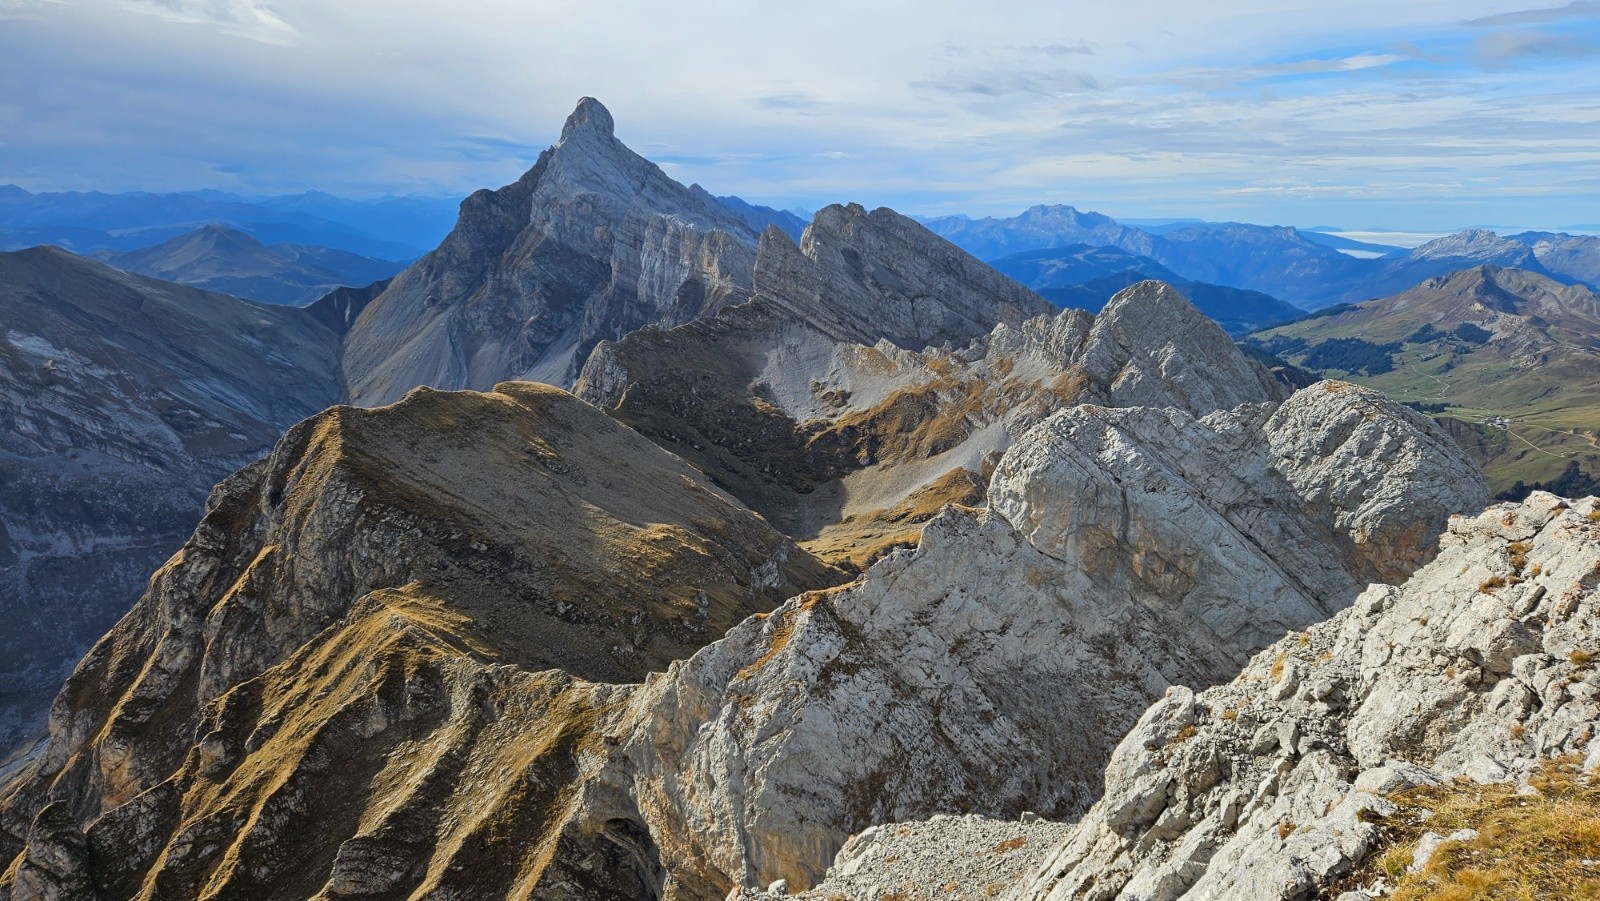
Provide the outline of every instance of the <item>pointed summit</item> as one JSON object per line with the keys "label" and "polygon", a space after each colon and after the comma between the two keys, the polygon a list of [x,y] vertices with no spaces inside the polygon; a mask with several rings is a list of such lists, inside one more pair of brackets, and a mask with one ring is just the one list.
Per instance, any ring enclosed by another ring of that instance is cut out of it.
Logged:
{"label": "pointed summit", "polygon": [[1262,367],[1245,357],[1229,336],[1172,286],[1150,279],[1119,292],[1096,317],[1081,362],[1084,371],[1100,395],[1093,401],[1112,406],[1179,407],[1197,416],[1216,410],[1231,410],[1242,404],[1282,401],[1289,392]]}
{"label": "pointed summit", "polygon": [[579,100],[576,107],[563,126],[560,142],[565,143],[574,135],[585,134],[614,138],[614,121],[608,109],[597,99],[585,96]]}
{"label": "pointed summit", "polygon": [[457,226],[441,245],[399,276],[361,312],[347,340],[344,361],[354,403],[377,406],[397,400],[414,386],[487,389],[503,379],[527,379],[571,386],[591,349],[601,340],[616,340],[643,326],[675,326],[749,297],[758,234],[740,216],[701,189],[685,187],[615,138],[612,115],[599,101],[585,96],[566,121],[560,138],[519,181],[495,191],[478,191],[463,203]]}

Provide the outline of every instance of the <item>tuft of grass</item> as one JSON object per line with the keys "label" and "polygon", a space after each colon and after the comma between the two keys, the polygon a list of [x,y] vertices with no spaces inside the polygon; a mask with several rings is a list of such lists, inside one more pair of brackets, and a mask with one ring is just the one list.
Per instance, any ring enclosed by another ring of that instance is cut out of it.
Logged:
{"label": "tuft of grass", "polygon": [[1404,879],[1406,872],[1412,864],[1414,857],[1413,852],[1408,848],[1393,848],[1384,854],[1380,860],[1380,866],[1391,884],[1399,882]]}
{"label": "tuft of grass", "polygon": [[1232,722],[1238,720],[1239,714],[1237,710],[1229,708],[1224,710],[1221,715],[1221,718],[1226,721]]}
{"label": "tuft of grass", "polygon": [[1585,519],[1590,522],[1600,522],[1600,509],[1592,511],[1585,516]]}
{"label": "tuft of grass", "polygon": [[1576,667],[1586,667],[1590,665],[1593,659],[1592,655],[1588,652],[1580,649],[1575,649],[1569,655],[1569,662]]}
{"label": "tuft of grass", "polygon": [[1270,677],[1273,682],[1281,681],[1285,668],[1286,659],[1285,655],[1281,654],[1274,660],[1269,672]]}
{"label": "tuft of grass", "polygon": [[1498,575],[1495,575],[1480,583],[1477,590],[1481,593],[1489,593],[1498,588],[1503,587],[1507,584],[1504,578]]}
{"label": "tuft of grass", "polygon": [[[1391,797],[1400,806],[1384,838],[1389,849],[1370,862],[1357,877],[1369,880],[1382,873],[1394,888],[1391,901],[1530,901],[1534,899],[1563,899],[1567,901],[1600,901],[1600,869],[1584,866],[1582,861],[1600,859],[1600,780],[1582,771],[1581,756],[1548,761],[1531,781],[1539,794],[1521,797],[1515,784],[1462,784],[1406,790]],[[1422,872],[1408,873],[1415,842],[1425,830],[1447,835],[1465,827],[1478,830],[1477,839],[1442,844]]]}
{"label": "tuft of grass", "polygon": [[1280,839],[1285,839],[1291,835],[1297,828],[1296,824],[1290,820],[1284,820],[1277,825],[1277,834]]}

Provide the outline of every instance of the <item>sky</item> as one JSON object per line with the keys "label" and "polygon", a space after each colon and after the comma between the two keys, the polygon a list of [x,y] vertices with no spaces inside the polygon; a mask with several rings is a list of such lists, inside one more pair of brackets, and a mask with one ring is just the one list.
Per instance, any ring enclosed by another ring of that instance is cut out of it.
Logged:
{"label": "sky", "polygon": [[1339,3],[1298,0],[1125,0],[975,3],[970,0],[741,0],[454,0],[0,0],[0,181],[33,190],[167,191],[215,188],[256,195],[316,189],[353,197],[401,194],[456,196],[513,181],[555,137],[579,96],[596,96],[613,112],[619,137],[682,181],[783,208],[852,201],[919,214],[1011,215],[1032,204],[1066,203],[1128,219],[1171,217],[1442,233],[1467,226],[1600,228],[1600,0],[1345,0]]}

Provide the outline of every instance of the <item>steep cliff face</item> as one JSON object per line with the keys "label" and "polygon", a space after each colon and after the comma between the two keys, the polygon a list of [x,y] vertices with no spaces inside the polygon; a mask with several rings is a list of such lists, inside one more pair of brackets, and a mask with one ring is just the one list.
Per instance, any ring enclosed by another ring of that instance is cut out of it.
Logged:
{"label": "steep cliff face", "polygon": [[869,212],[857,204],[827,206],[816,214],[797,247],[775,228],[764,234],[755,272],[755,291],[772,305],[839,341],[872,344],[881,339],[912,350],[944,342],[964,342],[987,333],[997,322],[1015,322],[1054,311],[1049,303],[901,214],[883,207]]}
{"label": "steep cliff face", "polygon": [[[469,881],[476,896],[489,897],[546,873],[559,835],[520,853],[502,843],[529,841],[575,801],[582,751],[604,746],[594,729],[617,691],[594,683],[635,681],[706,644],[749,615],[837,577],[676,459],[556,388],[509,383],[488,394],[416,391],[394,406],[367,411],[340,406],[295,426],[269,457],[220,485],[194,538],[156,574],[140,604],[83,661],[56,701],[48,749],[5,787],[0,842],[15,860],[2,885],[16,898],[73,894],[87,884],[103,897],[196,897],[213,891],[307,898],[321,889],[348,895]],[[448,869],[481,854],[495,865],[465,877]]]}
{"label": "steep cliff face", "polygon": [[[947,816],[867,830],[844,846],[826,877],[806,898],[1008,898],[1017,901],[1214,899],[1218,901],[1383,897],[1373,883],[1395,880],[1373,858],[1392,847],[1420,871],[1445,835],[1427,836],[1430,809],[1493,782],[1505,803],[1499,839],[1550,824],[1519,824],[1520,811],[1548,801],[1540,774],[1555,759],[1580,772],[1600,764],[1600,675],[1595,672],[1600,574],[1600,513],[1593,498],[1570,502],[1540,492],[1521,505],[1499,504],[1477,516],[1453,517],[1437,558],[1400,585],[1374,584],[1349,609],[1265,648],[1233,681],[1201,691],[1175,686],[1151,706],[1113,752],[1104,772],[1104,795],[1082,819],[1057,824]],[[1479,885],[1508,875],[1492,857],[1509,856],[1504,848],[1462,866],[1476,871]],[[1556,829],[1543,842],[1582,840]],[[748,890],[746,901],[766,901],[772,894]],[[1542,874],[1508,874],[1537,883]]]}
{"label": "steep cliff face", "polygon": [[286,426],[338,400],[338,331],[304,311],[261,305],[127,274],[50,247],[0,255],[0,607],[0,759],[1,765],[17,747],[42,733],[49,702],[75,661],[130,608],[151,574],[193,528],[212,485],[267,450]]}
{"label": "steep cliff face", "polygon": [[344,364],[351,402],[368,406],[393,401],[415,386],[485,389],[504,379],[525,378],[570,387],[590,350],[599,340],[615,340],[645,325],[677,325],[749,296],[757,236],[736,214],[698,187],[684,188],[616,139],[611,114],[597,101],[585,97],[567,121],[560,138],[520,180],[497,191],[481,191],[464,200],[458,225],[439,247],[401,274],[360,314],[345,345]]}
{"label": "steep cliff face", "polygon": [[1128,593],[1105,595],[1077,573],[1032,547],[999,516],[952,508],[929,523],[916,550],[895,552],[848,589],[799,597],[761,620],[752,621],[641,690],[616,780],[627,783],[667,868],[666,898],[708,898],[782,878],[798,889],[816,882],[849,835],[876,824],[958,811],[1013,817],[1027,808],[1067,817],[1091,804],[1108,745],[1089,721],[1119,733],[1133,722],[1128,713],[1172,684],[1212,684],[1227,676],[1229,655],[1172,609],[1141,603]]}
{"label": "steep cliff face", "polygon": [[1488,499],[1481,477],[1464,454],[1435,424],[1381,395],[1346,383],[1327,381],[1301,390],[1280,406],[1252,405],[1196,418],[1174,407],[1108,410],[1082,406],[1057,413],[1006,454],[992,480],[989,501],[1040,548],[1108,588],[1134,583],[1202,621],[1241,655],[1343,608],[1368,581],[1404,577],[1433,555],[1433,540],[1452,512],[1480,509]]}

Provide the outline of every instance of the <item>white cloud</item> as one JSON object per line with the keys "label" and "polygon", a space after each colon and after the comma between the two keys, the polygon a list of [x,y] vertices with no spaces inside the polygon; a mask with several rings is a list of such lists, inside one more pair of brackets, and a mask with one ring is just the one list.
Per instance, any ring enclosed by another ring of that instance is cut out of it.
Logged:
{"label": "white cloud", "polygon": [[124,5],[131,10],[155,16],[175,23],[213,25],[227,33],[271,44],[288,44],[297,36],[296,30],[269,7],[249,0],[123,0]]}
{"label": "white cloud", "polygon": [[[36,186],[318,188],[350,193],[459,192],[512,180],[550,140],[578,96],[596,95],[612,108],[622,139],[708,188],[789,206],[852,199],[922,211],[1001,212],[1046,199],[1100,205],[1127,216],[1164,213],[1285,218],[1296,208],[1320,224],[1330,203],[1369,224],[1437,211],[1409,209],[1414,186],[1462,183],[1486,197],[1547,196],[1548,185],[1593,208],[1600,161],[1577,150],[1599,124],[1592,63],[1573,51],[1560,71],[1482,70],[1471,39],[1509,40],[1459,24],[1504,14],[1505,0],[1304,0],[1074,4],[1037,0],[980,5],[964,0],[817,0],[805,5],[683,0],[670,6],[618,0],[77,0],[27,7],[35,20],[0,34],[0,81],[28,86],[5,98],[31,126],[0,148],[0,175]],[[1340,185],[1371,186],[1356,198]],[[216,41],[218,31],[251,41]]]}
{"label": "white cloud", "polygon": [[1546,61],[1564,59],[1580,59],[1600,57],[1600,39],[1564,34],[1553,34],[1540,29],[1493,31],[1474,43],[1474,56],[1480,66],[1492,69],[1509,68],[1526,61]]}

